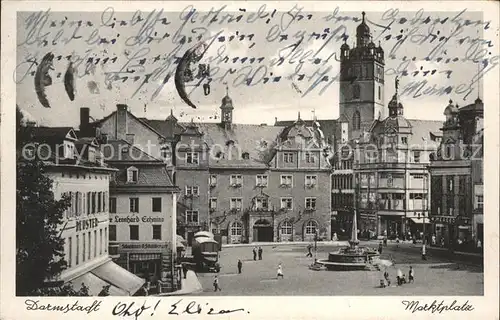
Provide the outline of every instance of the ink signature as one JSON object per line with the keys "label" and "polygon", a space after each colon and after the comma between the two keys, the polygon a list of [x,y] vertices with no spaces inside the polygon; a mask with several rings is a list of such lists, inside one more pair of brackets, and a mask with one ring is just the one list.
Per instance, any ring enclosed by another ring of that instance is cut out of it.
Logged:
{"label": "ink signature", "polygon": [[234,313],[239,312],[246,312],[247,314],[251,313],[243,308],[233,309],[223,309],[217,310],[211,307],[210,308],[208,302],[203,305],[193,300],[186,303],[186,302],[182,299],[171,305],[171,308],[168,314],[171,315],[177,315],[188,314],[192,315],[196,314],[213,315],[217,315]]}

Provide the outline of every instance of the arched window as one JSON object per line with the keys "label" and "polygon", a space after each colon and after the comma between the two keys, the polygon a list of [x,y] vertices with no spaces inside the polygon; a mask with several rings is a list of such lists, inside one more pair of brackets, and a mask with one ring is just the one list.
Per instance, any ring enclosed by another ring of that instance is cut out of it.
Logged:
{"label": "arched window", "polygon": [[292,224],[288,221],[287,220],[283,222],[281,226],[281,234],[284,235],[292,235]]}
{"label": "arched window", "polygon": [[311,220],[307,222],[305,229],[305,234],[308,235],[312,235],[316,234],[317,224],[315,221]]}
{"label": "arched window", "polygon": [[236,221],[232,223],[230,229],[232,237],[233,236],[241,236],[243,228],[241,223],[237,221]]}
{"label": "arched window", "polygon": [[361,125],[361,119],[359,111],[355,111],[355,112],[353,116],[353,130],[359,130]]}

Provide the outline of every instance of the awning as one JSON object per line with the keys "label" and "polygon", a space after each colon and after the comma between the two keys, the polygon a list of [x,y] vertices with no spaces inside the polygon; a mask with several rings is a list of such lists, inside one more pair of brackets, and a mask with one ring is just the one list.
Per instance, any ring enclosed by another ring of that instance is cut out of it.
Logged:
{"label": "awning", "polygon": [[420,218],[410,217],[410,220],[417,224],[424,224],[422,223],[428,224],[430,223],[429,218],[425,217],[427,218]]}
{"label": "awning", "polygon": [[101,279],[95,275],[90,272],[87,272],[81,276],[71,281],[74,290],[78,291],[83,284],[88,287],[90,296],[96,296],[100,293],[104,286],[110,285],[109,290],[109,294],[112,296],[129,296],[128,292],[116,287]]}
{"label": "awning", "polygon": [[93,274],[115,286],[125,291],[130,295],[134,294],[142,287],[145,282],[145,280],[135,275],[111,261],[110,261],[92,270]]}

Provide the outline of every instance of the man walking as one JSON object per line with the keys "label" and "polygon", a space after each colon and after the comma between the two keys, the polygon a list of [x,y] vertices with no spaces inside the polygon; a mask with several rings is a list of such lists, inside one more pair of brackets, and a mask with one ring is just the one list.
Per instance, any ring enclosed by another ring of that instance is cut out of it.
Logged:
{"label": "man walking", "polygon": [[283,273],[282,267],[280,263],[278,266],[277,273],[277,279],[279,279],[279,277],[284,278]]}
{"label": "man walking", "polygon": [[213,287],[214,285],[214,292],[219,291],[221,291],[221,288],[219,286],[219,281],[217,275],[214,278]]}
{"label": "man walking", "polygon": [[409,278],[408,282],[410,283],[414,282],[414,271],[412,267],[413,266],[410,266],[409,273],[408,272]]}
{"label": "man walking", "polygon": [[239,275],[240,273],[241,275],[242,269],[242,263],[240,259],[239,258],[237,265]]}
{"label": "man walking", "polygon": [[255,246],[253,249],[253,260],[256,261],[257,252],[257,248]]}
{"label": "man walking", "polygon": [[383,245],[381,240],[379,243],[379,246],[378,249],[380,255],[382,252]]}
{"label": "man walking", "polygon": [[186,263],[183,263],[182,266],[183,271],[184,275],[184,279],[186,279],[187,278],[188,268]]}
{"label": "man walking", "polygon": [[259,261],[260,260],[262,260],[262,256],[263,250],[259,245],[258,252]]}
{"label": "man walking", "polygon": [[307,253],[306,257],[312,257],[312,251],[311,253],[312,247],[312,245],[310,244],[308,244],[307,249],[308,249],[308,253]]}

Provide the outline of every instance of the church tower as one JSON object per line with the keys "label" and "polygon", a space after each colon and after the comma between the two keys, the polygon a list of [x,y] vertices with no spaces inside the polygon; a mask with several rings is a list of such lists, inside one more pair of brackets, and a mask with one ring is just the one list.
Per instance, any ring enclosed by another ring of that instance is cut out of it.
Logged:
{"label": "church tower", "polygon": [[226,83],[226,94],[222,101],[220,109],[221,109],[221,124],[223,128],[227,130],[231,129],[232,122],[233,118],[233,110],[234,108],[232,103],[232,99],[229,97],[228,92],[228,87]]}
{"label": "church tower", "polygon": [[362,12],[362,23],[357,27],[356,34],[356,42],[355,47],[350,48],[345,39],[344,43],[341,47],[340,84],[340,94],[339,96],[340,108],[339,112],[340,116],[348,121],[349,139],[357,138],[368,130],[373,120],[377,119],[381,120],[385,118],[384,111],[384,52],[379,43],[378,47],[373,43],[369,27],[365,21],[365,12]]}

